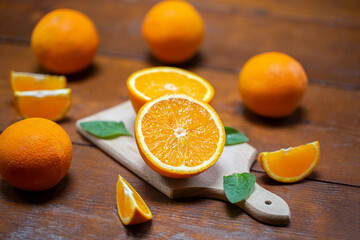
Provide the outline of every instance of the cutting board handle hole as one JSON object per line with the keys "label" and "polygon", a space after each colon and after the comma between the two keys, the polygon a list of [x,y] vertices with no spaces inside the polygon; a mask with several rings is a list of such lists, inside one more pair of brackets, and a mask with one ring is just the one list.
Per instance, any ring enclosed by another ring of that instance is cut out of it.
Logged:
{"label": "cutting board handle hole", "polygon": [[266,200],[265,203],[267,205],[271,205],[273,203],[269,200]]}

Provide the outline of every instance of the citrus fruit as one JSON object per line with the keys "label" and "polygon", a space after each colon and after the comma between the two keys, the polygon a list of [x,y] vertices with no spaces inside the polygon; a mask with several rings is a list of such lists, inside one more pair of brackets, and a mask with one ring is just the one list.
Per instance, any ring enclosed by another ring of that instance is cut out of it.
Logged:
{"label": "citrus fruit", "polygon": [[301,64],[293,58],[285,54],[276,52],[269,52],[257,55],[248,60],[243,67],[239,76],[239,88],[243,103],[249,109],[259,115],[266,117],[283,117],[288,115],[295,111],[304,95],[307,85],[307,76]]}
{"label": "citrus fruit", "polygon": [[0,136],[0,175],[11,185],[22,190],[35,191],[39,191],[48,189],[56,185],[65,176],[69,169],[72,158],[72,144],[68,135],[59,125],[52,121],[40,118],[29,118],[15,123],[6,128]]}
{"label": "citrus fruit", "polygon": [[66,76],[50,75],[39,74],[31,73],[19,72],[11,71],[10,74],[10,81],[11,87],[13,91],[21,91],[44,90],[51,90],[65,88],[66,84]]}
{"label": "citrus fruit", "polygon": [[48,119],[53,121],[57,121],[63,119],[68,111],[71,105],[71,89],[66,88],[66,89],[49,90],[27,91],[14,91],[14,100],[15,106],[19,113],[23,118],[39,117]]}
{"label": "citrus fruit", "polygon": [[32,33],[31,42],[31,48],[38,61],[47,69],[55,73],[62,74],[70,74],[78,72],[87,67],[91,62],[96,53],[99,43],[99,37],[94,24],[87,16],[80,12],[69,9],[57,9],[46,14],[36,25]]}
{"label": "citrus fruit", "polygon": [[211,167],[219,158],[223,150],[225,142],[225,134],[224,127],[218,115],[210,105],[186,95],[178,94],[167,94],[151,100],[142,107],[137,115],[135,123],[135,138],[140,153],[145,162],[155,171],[160,174],[168,177],[177,178],[182,178],[197,175]]}
{"label": "citrus fruit", "polygon": [[306,177],[314,170],[318,163],[320,158],[320,146],[318,141],[296,147],[292,147],[287,149],[282,149],[278,151],[272,152],[266,152],[260,153],[258,159],[263,168],[267,174],[269,176],[276,181],[290,183],[300,181]]}
{"label": "citrus fruit", "polygon": [[127,86],[129,97],[136,112],[148,101],[153,98],[164,94],[173,93],[182,93],[196,98],[208,103],[211,103],[214,95],[214,90],[211,84],[201,77],[191,72],[181,69],[173,67],[154,67],[141,70],[134,73],[127,79]]}
{"label": "citrus fruit", "polygon": [[118,213],[121,221],[124,225],[131,225],[145,222],[152,219],[152,214],[146,204],[141,197],[127,181],[119,175],[116,187],[116,197]]}
{"label": "citrus fruit", "polygon": [[143,21],[142,28],[142,34],[155,57],[162,62],[174,64],[185,62],[194,56],[197,52],[202,42],[204,34],[204,24],[201,16],[192,5],[184,1],[163,1],[153,6],[147,13]]}

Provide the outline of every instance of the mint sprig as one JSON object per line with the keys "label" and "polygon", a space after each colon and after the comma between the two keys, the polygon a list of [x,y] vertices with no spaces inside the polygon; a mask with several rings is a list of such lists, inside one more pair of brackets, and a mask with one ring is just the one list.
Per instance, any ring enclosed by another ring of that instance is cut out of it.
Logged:
{"label": "mint sprig", "polygon": [[118,122],[112,121],[87,121],[89,122],[84,122],[80,123],[80,125],[84,130],[93,135],[99,138],[104,139],[111,139],[116,138],[120,136],[131,136],[131,135],[127,130],[125,127],[124,123],[122,121]]}
{"label": "mint sprig", "polygon": [[249,139],[243,134],[235,129],[231,127],[225,126],[224,129],[225,127],[226,138],[225,145],[232,145],[244,143],[249,141]]}
{"label": "mint sprig", "polygon": [[250,193],[256,181],[256,177],[253,175],[249,173],[234,173],[234,174],[226,176],[223,177],[223,185],[225,194],[228,200],[232,203],[236,203],[241,201],[247,197]]}

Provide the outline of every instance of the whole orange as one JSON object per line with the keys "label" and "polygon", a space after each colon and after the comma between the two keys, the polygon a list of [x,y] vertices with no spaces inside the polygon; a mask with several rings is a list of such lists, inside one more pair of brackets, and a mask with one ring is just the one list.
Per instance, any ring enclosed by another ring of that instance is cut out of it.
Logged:
{"label": "whole orange", "polygon": [[68,135],[59,125],[52,121],[41,118],[30,118],[15,123],[6,128],[0,136],[0,174],[8,183],[17,188],[30,191],[39,191],[48,189],[56,185],[65,176],[69,169],[72,158],[72,144]]}
{"label": "whole orange", "polygon": [[80,12],[69,9],[57,9],[45,15],[36,25],[32,33],[31,42],[31,47],[38,61],[47,69],[55,73],[62,74],[70,74],[78,72],[84,69],[90,64],[96,53],[99,43],[99,37],[94,24],[87,16]]}
{"label": "whole orange", "polygon": [[307,76],[301,64],[293,58],[285,54],[277,52],[269,52],[256,55],[248,60],[243,67],[239,76],[239,88],[243,103],[249,109],[259,115],[266,117],[283,117],[288,115],[295,111],[301,100],[307,87]]}
{"label": "whole orange", "polygon": [[152,52],[157,59],[163,62],[173,64],[185,62],[194,56],[197,52],[202,42],[204,34],[204,24],[201,16],[192,5],[184,1],[172,1],[164,1],[157,4],[148,11],[143,21],[142,28],[142,33]]}

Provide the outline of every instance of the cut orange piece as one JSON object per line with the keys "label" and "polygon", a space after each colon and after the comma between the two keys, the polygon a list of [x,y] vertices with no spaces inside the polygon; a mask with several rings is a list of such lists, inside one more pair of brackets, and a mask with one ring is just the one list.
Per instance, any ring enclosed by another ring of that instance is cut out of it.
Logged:
{"label": "cut orange piece", "polygon": [[268,176],[277,181],[282,182],[290,183],[300,181],[306,177],[314,170],[318,163],[320,158],[320,146],[318,141],[296,147],[292,147],[287,149],[282,149],[278,151],[272,152],[264,152],[260,154],[258,159]]}
{"label": "cut orange piece", "polygon": [[214,95],[214,90],[211,84],[201,77],[191,72],[181,69],[173,67],[154,67],[141,70],[134,73],[127,79],[127,86],[129,97],[136,112],[148,101],[153,98],[165,94],[169,94],[180,93],[188,95],[208,103],[210,104]]}
{"label": "cut orange piece", "polygon": [[45,118],[53,121],[57,121],[63,119],[70,107],[71,103],[71,89],[66,89],[50,90],[28,91],[18,91],[14,92],[14,99],[15,105],[19,113],[23,118],[38,117]]}
{"label": "cut orange piece", "polygon": [[175,178],[182,178],[197,175],[211,167],[219,158],[223,150],[225,142],[225,134],[224,127],[218,115],[210,105],[186,95],[180,94],[168,94],[151,100],[142,107],[137,116],[135,124],[135,136],[139,151],[145,162],[155,171],[164,176]]}
{"label": "cut orange piece", "polygon": [[13,91],[22,91],[45,90],[49,90],[60,89],[65,88],[66,84],[66,77],[64,76],[52,75],[36,74],[32,73],[18,72],[12,71],[10,73],[10,81],[11,87]]}
{"label": "cut orange piece", "polygon": [[116,197],[118,213],[121,221],[124,225],[131,225],[145,222],[152,219],[152,214],[147,206],[141,197],[127,181],[119,175],[116,188]]}

